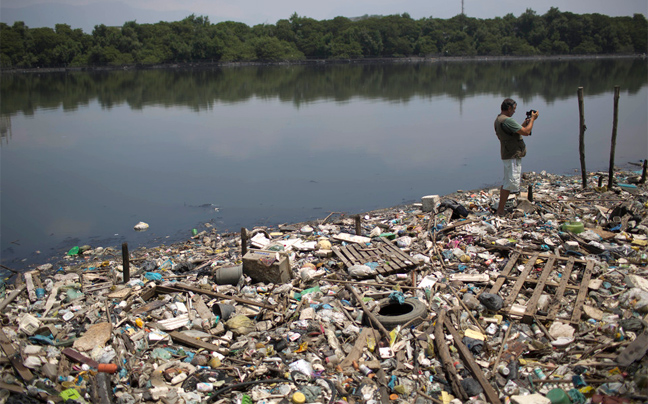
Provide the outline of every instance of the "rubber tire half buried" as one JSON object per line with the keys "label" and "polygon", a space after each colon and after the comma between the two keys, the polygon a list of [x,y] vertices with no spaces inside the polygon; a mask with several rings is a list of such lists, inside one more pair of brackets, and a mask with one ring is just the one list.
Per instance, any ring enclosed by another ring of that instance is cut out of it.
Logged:
{"label": "rubber tire half buried", "polygon": [[[401,305],[397,302],[392,302],[388,299],[379,300],[379,312],[375,316],[378,321],[389,331],[397,326],[405,324],[411,321],[410,325],[414,326],[420,324],[427,316],[427,308],[424,303],[415,298],[406,298],[404,304]],[[365,314],[364,319],[365,324],[370,325],[370,320]]]}

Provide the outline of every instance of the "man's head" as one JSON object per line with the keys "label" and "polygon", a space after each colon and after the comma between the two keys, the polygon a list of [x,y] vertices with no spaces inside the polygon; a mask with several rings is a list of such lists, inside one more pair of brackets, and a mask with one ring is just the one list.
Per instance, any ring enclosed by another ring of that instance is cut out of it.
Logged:
{"label": "man's head", "polygon": [[508,98],[503,101],[501,105],[501,109],[502,113],[506,113],[506,115],[511,116],[512,116],[515,111],[517,104],[513,99],[509,98]]}

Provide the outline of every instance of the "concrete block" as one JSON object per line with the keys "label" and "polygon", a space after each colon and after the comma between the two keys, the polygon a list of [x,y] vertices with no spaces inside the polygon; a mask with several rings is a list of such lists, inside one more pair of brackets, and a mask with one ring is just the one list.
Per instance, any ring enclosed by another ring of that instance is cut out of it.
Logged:
{"label": "concrete block", "polygon": [[427,196],[423,196],[422,199],[422,211],[425,212],[429,212],[434,211],[436,207],[440,202],[440,196],[438,195],[429,195]]}

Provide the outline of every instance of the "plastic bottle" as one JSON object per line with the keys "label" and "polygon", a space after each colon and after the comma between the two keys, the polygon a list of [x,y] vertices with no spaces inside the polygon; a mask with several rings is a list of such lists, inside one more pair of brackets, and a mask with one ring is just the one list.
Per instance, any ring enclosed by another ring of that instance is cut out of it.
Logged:
{"label": "plastic bottle", "polygon": [[510,373],[510,371],[506,364],[507,363],[500,363],[497,369],[499,373],[503,376],[507,377]]}
{"label": "plastic bottle", "polygon": [[534,372],[537,377],[542,380],[546,379],[546,376],[540,367],[536,367],[535,369],[534,367]]}
{"label": "plastic bottle", "polygon": [[211,383],[202,382],[196,384],[196,389],[201,392],[209,392],[213,391],[213,384]]}
{"label": "plastic bottle", "polygon": [[119,368],[116,364],[112,363],[104,364],[103,363],[98,365],[97,370],[98,372],[114,374],[115,373],[119,370]]}
{"label": "plastic bottle", "polygon": [[461,330],[465,331],[468,327],[468,313],[465,311],[463,311],[460,316],[460,326]]}
{"label": "plastic bottle", "polygon": [[359,370],[366,376],[373,372],[372,371],[370,368],[363,364],[359,366]]}

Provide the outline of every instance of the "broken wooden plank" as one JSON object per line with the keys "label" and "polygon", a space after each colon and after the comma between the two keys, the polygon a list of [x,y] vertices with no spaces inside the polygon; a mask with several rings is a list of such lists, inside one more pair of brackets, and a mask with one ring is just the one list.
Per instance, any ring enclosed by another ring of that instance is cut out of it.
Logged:
{"label": "broken wooden plank", "polygon": [[623,367],[631,365],[634,361],[640,361],[645,355],[648,348],[648,330],[643,330],[645,331],[641,334],[616,357],[616,362],[619,366],[623,366]]}
{"label": "broken wooden plank", "polygon": [[196,293],[214,297],[227,300],[233,300],[237,302],[267,309],[273,310],[275,307],[266,303],[257,302],[252,300],[236,297],[215,292],[194,287],[178,282],[172,287],[160,285],[156,287],[158,293],[180,293],[184,291],[190,291]]}
{"label": "broken wooden plank", "polygon": [[23,284],[9,294],[0,304],[0,312],[19,295],[27,288],[27,285]]}
{"label": "broken wooden plank", "polygon": [[34,377],[30,370],[23,365],[22,360],[20,353],[15,350],[11,342],[4,332],[0,329],[0,346],[18,374],[28,384]]}
{"label": "broken wooden plank", "polygon": [[557,303],[551,307],[547,316],[547,319],[552,320],[556,318],[556,315],[560,307],[559,303],[563,296],[568,284],[575,261],[574,257],[571,257],[562,275],[562,278],[559,286],[554,295],[554,299]]}
{"label": "broken wooden plank", "polygon": [[373,327],[376,327],[387,340],[390,340],[391,337],[389,331],[387,331],[383,324],[378,321],[373,313],[367,308],[362,299],[362,298],[356,290],[352,285],[346,284],[345,287],[347,290],[351,292],[362,309],[364,313],[368,316]]}
{"label": "broken wooden plank", "polygon": [[0,390],[6,390],[11,391],[17,393],[27,393],[27,390],[22,387],[18,385],[5,383],[4,382],[0,382]]}
{"label": "broken wooden plank", "polygon": [[580,320],[583,305],[588,292],[591,275],[594,265],[594,261],[590,260],[587,264],[585,270],[581,283],[581,288],[576,299],[571,319],[571,323],[578,323]]}
{"label": "broken wooden plank", "polygon": [[456,222],[443,228],[443,229],[439,230],[439,233],[441,233],[469,224],[479,221],[481,221],[481,219],[465,219],[467,220],[462,220],[458,222]]}
{"label": "broken wooden plank", "polygon": [[56,301],[57,296],[59,288],[63,286],[63,282],[56,282],[53,286],[53,287],[47,300],[46,304],[42,315],[44,318],[51,309]]}
{"label": "broken wooden plank", "polygon": [[492,404],[501,404],[499,397],[499,395],[484,376],[480,366],[476,363],[472,354],[468,348],[463,344],[461,335],[459,333],[454,327],[448,318],[446,317],[444,321],[445,326],[453,337],[454,343],[458,350],[460,355],[475,379],[479,382],[483,389],[488,402]]}
{"label": "broken wooden plank", "polygon": [[344,359],[340,364],[341,369],[346,369],[350,367],[354,361],[359,360],[363,353],[363,350],[367,343],[367,338],[372,335],[373,331],[370,327],[365,327],[356,339],[354,346]]}
{"label": "broken wooden plank", "polygon": [[37,295],[35,289],[34,283],[32,277],[32,271],[24,273],[25,282],[27,286],[28,296],[30,301],[33,303],[37,300]]}
{"label": "broken wooden plank", "polygon": [[177,331],[173,331],[168,334],[174,342],[180,343],[188,346],[194,348],[204,349],[210,351],[222,352],[223,348],[213,344],[205,342],[201,340],[196,338],[190,337]]}
{"label": "broken wooden plank", "polygon": [[168,302],[161,300],[156,300],[154,301],[146,304],[131,312],[132,315],[137,315],[150,311],[154,310],[160,307],[165,305]]}
{"label": "broken wooden plank", "polygon": [[347,268],[348,268],[354,265],[349,261],[349,260],[344,253],[344,251],[338,246],[332,246],[332,249],[336,256],[341,259],[344,264]]}
{"label": "broken wooden plank", "polygon": [[502,286],[506,280],[506,278],[509,274],[515,265],[517,261],[520,257],[520,252],[515,252],[510,258],[503,270],[501,271],[500,275],[493,286],[490,290],[489,293],[493,294],[497,294]]}
{"label": "broken wooden plank", "polygon": [[533,293],[527,304],[527,309],[524,316],[533,316],[536,311],[538,301],[544,290],[545,284],[549,276],[553,269],[553,266],[555,262],[555,258],[553,257],[547,261],[543,270],[540,278],[537,283]]}
{"label": "broken wooden plank", "polygon": [[446,341],[443,329],[446,317],[446,311],[443,309],[441,310],[434,326],[434,342],[438,354],[444,366],[443,367],[448,374],[453,393],[464,401],[468,399],[468,395],[462,387],[458,377],[448,345]]}
{"label": "broken wooden plank", "polygon": [[533,268],[538,257],[538,254],[536,253],[528,260],[523,271],[520,275],[517,281],[511,289],[510,293],[507,297],[504,302],[503,307],[509,307],[517,297],[518,294],[523,286],[526,279]]}
{"label": "broken wooden plank", "polygon": [[98,368],[99,363],[96,361],[82,354],[75,350],[70,348],[67,348],[60,352],[67,357],[77,362],[86,364],[94,369]]}

